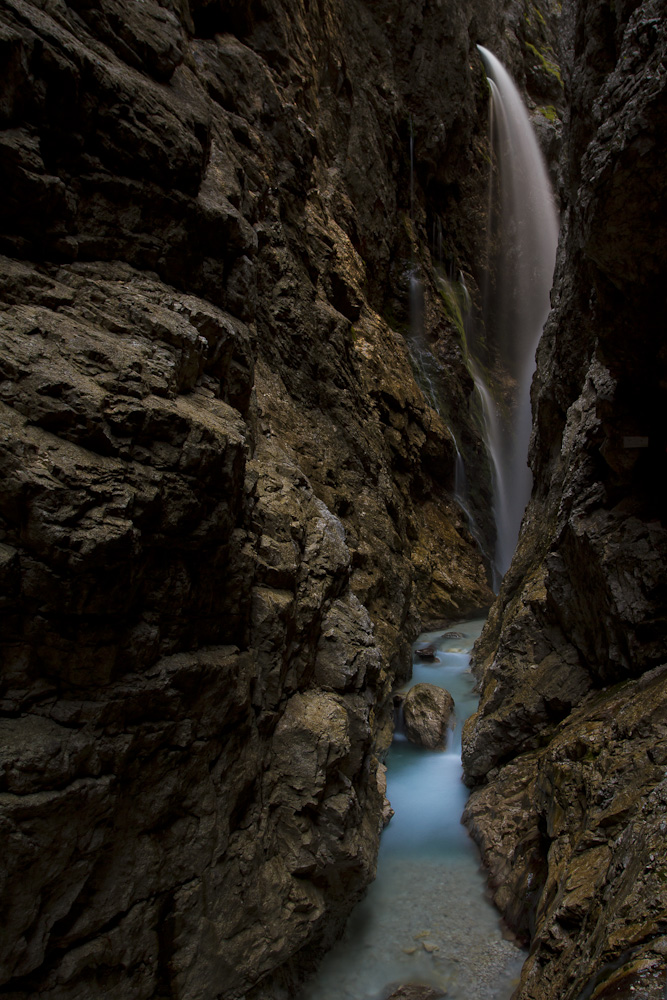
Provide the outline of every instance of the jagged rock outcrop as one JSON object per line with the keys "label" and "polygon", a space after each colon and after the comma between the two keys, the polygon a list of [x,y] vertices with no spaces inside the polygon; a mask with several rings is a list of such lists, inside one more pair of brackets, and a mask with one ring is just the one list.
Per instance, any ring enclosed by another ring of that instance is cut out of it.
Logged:
{"label": "jagged rock outcrop", "polygon": [[[488,481],[455,300],[443,293],[426,234],[437,217],[446,222],[443,268],[469,273],[483,243],[486,105],[483,71],[471,54],[471,38],[501,15],[492,4],[246,2],[3,0],[0,10],[0,338],[1,807],[3,862],[0,989],[6,996],[192,998],[285,996],[334,936],[373,873],[384,798],[378,755],[388,738],[391,684],[409,670],[409,642],[422,622],[453,619],[491,600],[483,563],[453,496],[456,436],[480,483],[472,502],[489,541]],[[409,333],[409,271],[417,265],[425,293],[421,344],[444,378],[440,400],[427,399],[415,378]],[[409,136],[412,129],[418,167],[410,190]]]}
{"label": "jagged rock outcrop", "polygon": [[662,485],[667,469],[665,410],[664,282],[666,235],[664,160],[667,35],[664,4],[652,1],[612,6],[572,1],[563,7],[569,52],[566,75],[569,112],[563,169],[564,225],[550,319],[540,346],[533,398],[536,420],[530,457],[536,481],[515,558],[476,652],[476,668],[482,688],[481,707],[464,732],[464,770],[474,789],[467,810],[467,822],[484,853],[497,901],[515,928],[532,941],[516,1000],[663,998],[667,976],[664,814],[665,695],[667,527]]}

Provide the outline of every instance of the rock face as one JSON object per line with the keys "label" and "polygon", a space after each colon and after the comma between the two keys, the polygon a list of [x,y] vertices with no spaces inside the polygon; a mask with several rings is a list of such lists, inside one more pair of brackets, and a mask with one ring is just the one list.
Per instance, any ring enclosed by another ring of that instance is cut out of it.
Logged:
{"label": "rock face", "polygon": [[[489,485],[462,340],[460,304],[442,283],[442,271],[468,274],[483,251],[482,215],[486,199],[486,86],[470,40],[503,22],[497,3],[291,2],[4,0],[0,14],[0,416],[1,824],[3,851],[0,992],[15,999],[47,993],[55,1000],[292,996],[299,977],[333,939],[373,872],[384,799],[377,758],[388,738],[391,685],[407,677],[410,642],[423,622],[457,618],[491,600],[482,559],[454,498],[455,436],[478,485],[470,503],[490,544]],[[423,293],[423,326],[410,336],[410,270],[418,269]],[[443,379],[439,399],[424,396],[426,357]],[[428,246],[436,220],[445,234],[438,269]],[[410,185],[410,134],[418,163]]]}
{"label": "rock face", "polygon": [[464,768],[473,790],[466,820],[483,851],[497,900],[512,925],[532,942],[516,1000],[574,1000],[581,996],[600,998],[663,997],[667,975],[664,812],[664,761],[667,637],[667,526],[662,484],[667,471],[665,411],[666,362],[663,322],[666,231],[664,161],[667,34],[664,5],[650,1],[616,6],[571,2],[563,9],[569,48],[567,80],[569,116],[563,164],[564,227],[550,318],[539,351],[533,394],[536,422],[530,454],[536,482],[515,558],[475,654],[483,692],[479,710],[464,732]]}
{"label": "rock face", "polygon": [[439,749],[444,748],[454,709],[454,701],[451,695],[444,689],[428,683],[418,683],[409,689],[403,702],[403,716],[406,736],[412,742],[430,749]]}

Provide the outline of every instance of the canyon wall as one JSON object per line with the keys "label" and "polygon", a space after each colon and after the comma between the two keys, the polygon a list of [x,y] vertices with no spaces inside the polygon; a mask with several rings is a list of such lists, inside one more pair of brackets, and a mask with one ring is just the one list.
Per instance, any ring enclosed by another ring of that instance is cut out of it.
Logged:
{"label": "canyon wall", "polygon": [[[381,755],[390,735],[390,688],[409,671],[409,643],[423,624],[449,622],[491,602],[486,567],[453,495],[457,445],[475,485],[469,500],[486,550],[493,545],[488,471],[462,335],[460,275],[476,294],[474,263],[483,257],[488,161],[486,83],[472,43],[490,39],[506,17],[499,4],[249,0],[2,0],[0,7],[0,478],[0,827],[3,847],[0,993],[12,998],[256,998],[288,995],[333,937],[374,872],[383,801]],[[541,20],[518,5],[507,43],[540,80]],[[410,327],[411,278],[423,289],[422,322]]]}
{"label": "canyon wall", "polygon": [[667,530],[664,495],[667,466],[665,303],[664,275],[667,268],[665,161],[667,22],[664,3],[568,3],[563,5],[566,97],[569,111],[561,172],[564,218],[551,313],[538,353],[538,371],[533,386],[534,429],[530,455],[536,483],[515,556],[475,655],[482,693],[480,708],[464,733],[464,767],[473,790],[465,818],[489,868],[494,897],[512,927],[531,944],[516,1000],[663,999],[667,977],[667,852],[665,844],[667,701]]}
{"label": "canyon wall", "polygon": [[[3,845],[0,991],[5,997],[267,999],[292,995],[373,875],[384,796],[380,760],[390,734],[390,688],[409,671],[408,643],[421,626],[453,621],[492,600],[483,558],[454,496],[457,447],[466,462],[477,535],[487,554],[493,545],[489,473],[464,345],[465,294],[478,311],[488,185],[487,90],[474,43],[487,45],[507,63],[530,100],[565,210],[553,311],[538,355],[532,452],[535,487],[520,544],[476,656],[483,701],[466,734],[465,765],[473,790],[467,820],[483,850],[499,907],[532,947],[517,996],[523,999],[663,997],[665,973],[665,616],[664,427],[665,10],[658,2],[540,4],[463,0],[288,0],[1,0],[0,5],[0,477],[0,827]],[[565,155],[556,169],[562,89],[554,52],[559,34],[566,87]]]}

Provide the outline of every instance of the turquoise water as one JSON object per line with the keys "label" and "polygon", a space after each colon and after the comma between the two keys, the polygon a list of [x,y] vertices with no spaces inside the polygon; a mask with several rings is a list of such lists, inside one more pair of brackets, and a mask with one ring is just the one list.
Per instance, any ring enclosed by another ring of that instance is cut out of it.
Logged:
{"label": "turquoise water", "polygon": [[448,1000],[508,1000],[525,954],[503,935],[497,912],[489,901],[477,851],[460,820],[468,793],[462,781],[460,754],[462,721],[477,708],[469,667],[469,653],[484,624],[483,618],[452,625],[449,630],[465,634],[463,639],[448,639],[440,632],[421,635],[414,648],[430,643],[436,647],[438,662],[426,662],[414,657],[413,678],[404,690],[423,680],[447,689],[454,698],[457,722],[444,751],[430,751],[413,745],[398,733],[387,756],[388,797],[396,813],[381,838],[377,878],[350,918],[343,938],[325,959],[317,975],[300,995],[298,1000],[381,1000],[399,983],[420,983],[447,991]]}

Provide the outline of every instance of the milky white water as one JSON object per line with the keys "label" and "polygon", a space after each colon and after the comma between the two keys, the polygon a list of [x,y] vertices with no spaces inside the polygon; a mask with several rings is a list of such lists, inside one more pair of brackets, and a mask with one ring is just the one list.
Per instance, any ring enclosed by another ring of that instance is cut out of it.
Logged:
{"label": "milky white water", "polygon": [[547,169],[522,98],[509,73],[492,53],[478,45],[490,84],[492,107],[492,136],[499,176],[499,216],[494,213],[494,199],[490,198],[489,232],[495,231],[497,250],[490,263],[495,274],[495,292],[485,305],[485,322],[499,362],[514,386],[502,409],[494,413],[493,391],[482,397],[488,424],[487,444],[491,453],[494,471],[494,514],[497,531],[495,560],[497,575],[502,578],[512,559],[524,510],[530,495],[532,479],[527,463],[531,424],[530,386],[535,366],[535,353],[550,306],[550,296],[558,238],[559,223]]}
{"label": "milky white water", "polygon": [[525,954],[503,936],[497,912],[488,900],[477,851],[459,820],[468,794],[461,780],[460,741],[463,720],[477,707],[469,665],[469,652],[483,625],[483,619],[460,623],[449,630],[464,633],[465,639],[445,639],[442,632],[423,634],[414,648],[429,642],[437,647],[439,663],[428,664],[415,657],[413,684],[424,680],[447,689],[455,699],[457,723],[446,751],[430,751],[414,746],[401,736],[396,737],[388,758],[388,796],[396,813],[382,836],[377,879],[351,917],[343,939],[325,959],[318,974],[298,1000],[381,1000],[397,984],[418,983],[446,990],[448,1000],[506,1000],[510,995]]}

